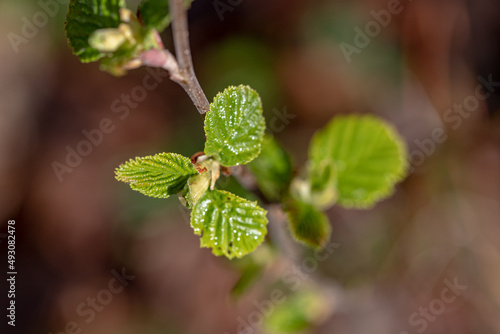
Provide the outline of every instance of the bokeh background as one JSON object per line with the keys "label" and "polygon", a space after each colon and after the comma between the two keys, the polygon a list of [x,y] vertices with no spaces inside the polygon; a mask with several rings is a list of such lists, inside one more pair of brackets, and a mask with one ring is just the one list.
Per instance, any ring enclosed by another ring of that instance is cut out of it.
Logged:
{"label": "bokeh background", "polygon": [[[406,140],[411,156],[412,172],[391,197],[365,212],[334,207],[327,212],[332,224],[332,252],[318,261],[313,252],[293,244],[279,211],[272,211],[271,240],[253,255],[232,263],[201,248],[177,199],[162,200],[147,198],[114,180],[113,169],[127,159],[167,150],[189,156],[203,148],[202,120],[181,88],[156,71],[158,86],[120,112],[112,105],[141,85],[148,71],[142,67],[119,79],[100,71],[97,64],[81,64],[68,47],[63,32],[66,1],[0,1],[0,242],[2,265],[2,310],[6,310],[6,220],[16,219],[17,249],[16,328],[8,327],[3,313],[0,333],[151,333],[244,333],[437,334],[500,333],[500,112],[500,16],[500,3],[495,0],[407,0],[400,3],[402,9],[361,48],[347,60],[340,45],[355,45],[356,31],[375,19],[370,12],[387,10],[392,1],[380,0],[337,1],[311,0],[195,0],[189,13],[192,51],[197,75],[209,99],[230,84],[249,84],[261,94],[267,119],[278,119],[273,133],[292,155],[298,171],[304,162],[310,137],[336,114],[373,113],[392,123]],[[114,129],[60,180],[53,169],[54,162],[64,163],[69,149],[75,149],[88,132],[98,128],[103,119],[109,119]],[[35,19],[39,26],[15,48],[9,39],[12,33],[22,36],[24,26]],[[108,293],[110,281],[121,271],[132,277],[118,293]],[[269,304],[274,291],[281,291],[280,303]],[[169,30],[162,34],[167,47],[173,48]],[[478,92],[491,94],[484,102],[474,98]],[[226,179],[222,186],[236,188],[234,180]],[[88,305],[97,297],[95,312]],[[136,8],[137,1],[127,1],[130,8]]]}

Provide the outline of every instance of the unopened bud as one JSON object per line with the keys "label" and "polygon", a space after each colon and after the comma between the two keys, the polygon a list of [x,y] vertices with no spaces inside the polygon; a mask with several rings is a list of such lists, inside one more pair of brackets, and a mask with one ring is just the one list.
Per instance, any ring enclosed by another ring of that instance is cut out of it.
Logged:
{"label": "unopened bud", "polygon": [[90,46],[96,49],[101,52],[113,52],[117,50],[126,40],[126,36],[118,29],[112,28],[106,29],[100,29],[93,32],[89,38],[89,42]]}
{"label": "unopened bud", "polygon": [[126,38],[130,43],[135,44],[136,44],[136,39],[135,41],[134,35],[132,29],[130,25],[125,23],[121,23],[118,27],[118,29]]}
{"label": "unopened bud", "polygon": [[119,12],[121,20],[121,21],[129,23],[134,17],[134,16],[133,12],[126,8],[120,8]]}

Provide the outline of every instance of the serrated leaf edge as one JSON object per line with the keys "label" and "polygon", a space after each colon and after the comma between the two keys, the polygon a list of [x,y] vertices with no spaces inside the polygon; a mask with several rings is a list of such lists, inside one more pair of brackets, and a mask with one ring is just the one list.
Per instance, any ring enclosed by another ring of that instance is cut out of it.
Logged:
{"label": "serrated leaf edge", "polygon": [[[237,86],[232,85],[227,87],[221,92],[220,92],[214,97],[212,103],[209,105],[212,106],[215,102],[219,95],[223,95],[230,90],[236,90],[242,88],[247,88],[252,91],[256,93],[259,103],[261,111],[260,115],[263,119],[263,114],[262,110],[263,110],[262,102],[260,96],[256,90],[247,85],[241,84]],[[235,165],[227,165],[221,162],[221,166],[229,167],[247,164],[254,160],[254,159],[260,155],[262,147],[262,143],[264,138],[266,126],[265,120],[264,119],[262,133],[260,136],[260,141],[258,144],[258,149],[255,155],[250,156],[248,159],[238,163]],[[207,131],[207,127],[205,122],[204,130],[206,138],[208,138],[209,131]],[[218,153],[216,153],[211,155],[214,156],[220,161],[220,157]],[[246,117],[241,119],[240,123],[247,118]],[[216,112],[210,108],[209,112]],[[206,116],[208,117],[208,112]],[[235,130],[231,130],[232,132]]]}
{"label": "serrated leaf edge", "polygon": [[[256,248],[260,246],[265,240],[265,238],[268,232],[267,230],[267,226],[269,222],[267,216],[268,211],[260,206],[257,201],[251,201],[227,191],[223,190],[215,189],[217,190],[209,190],[204,193],[200,198],[197,203],[193,208],[193,211],[191,212],[190,225],[195,235],[202,236],[204,232],[204,229],[200,229],[194,226],[194,217],[193,213],[196,209],[197,205],[203,201],[203,198],[206,194],[214,192],[218,192],[232,198],[240,200],[246,204],[254,204],[257,210],[261,211],[266,221],[264,233],[262,235],[262,240],[260,244]],[[247,255],[253,251],[240,255],[235,253],[229,254],[222,252],[219,254],[214,252],[217,250],[210,245],[204,244],[203,239],[200,239],[200,247],[212,249],[212,253],[217,256],[223,255],[230,260],[234,258],[241,258]]]}
{"label": "serrated leaf edge", "polygon": [[[399,154],[399,169],[391,176],[387,186],[373,193],[365,199],[356,203],[350,203],[352,200],[347,201],[343,200],[340,192],[336,203],[346,209],[368,209],[373,208],[375,204],[391,196],[395,191],[397,183],[401,181],[406,177],[409,164],[407,157],[408,155],[408,149],[404,140],[402,139],[393,125],[381,118],[368,114],[353,114],[351,115],[336,116],[324,127],[316,132],[312,138],[311,143],[316,140],[320,132],[325,131],[332,126],[334,122],[344,119],[354,118],[359,119],[366,119],[383,125],[384,132],[387,133],[388,137],[396,144]],[[338,175],[338,180],[341,180],[341,175]]]}

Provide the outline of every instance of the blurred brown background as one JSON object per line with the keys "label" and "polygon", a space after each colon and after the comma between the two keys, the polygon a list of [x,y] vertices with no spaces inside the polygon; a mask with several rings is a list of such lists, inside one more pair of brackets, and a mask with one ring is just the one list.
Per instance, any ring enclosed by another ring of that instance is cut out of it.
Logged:
{"label": "blurred brown background", "polygon": [[[394,124],[407,142],[412,156],[412,174],[399,186],[395,195],[368,211],[345,210],[336,207],[328,211],[333,230],[332,241],[339,247],[302,280],[299,289],[316,291],[312,303],[296,302],[300,306],[267,313],[259,321],[267,324],[240,333],[276,333],[275,323],[291,323],[306,312],[305,325],[286,330],[301,333],[381,334],[448,333],[500,333],[500,2],[493,0],[408,0],[399,2],[380,0],[337,1],[261,0],[195,0],[189,13],[192,51],[197,75],[209,99],[230,84],[249,84],[261,94],[267,119],[279,118],[274,134],[293,155],[298,168],[305,160],[309,138],[333,116],[343,113],[374,113]],[[100,71],[97,64],[81,64],[68,47],[63,32],[65,2],[1,0],[0,7],[0,224],[1,268],[6,268],[6,220],[15,218],[17,243],[16,328],[8,327],[3,313],[0,333],[235,333],[270,295],[271,288],[288,284],[285,272],[294,263],[281,254],[278,247],[262,246],[264,254],[245,260],[254,265],[264,258],[261,275],[239,297],[231,292],[242,272],[248,272],[249,263],[220,259],[200,247],[177,200],[161,200],[144,197],[114,180],[114,167],[130,158],[168,150],[188,155],[203,149],[202,121],[185,93],[163,73],[140,68],[119,79]],[[54,170],[54,161],[65,165],[68,152],[75,149],[102,125],[103,119],[109,132],[96,137],[97,145],[59,177]],[[122,290],[114,277],[123,271],[136,278],[126,280]],[[157,86],[142,95],[145,77]],[[173,48],[168,29],[163,35],[167,47]],[[4,299],[8,288],[3,277],[1,294]],[[300,248],[301,259],[311,255],[311,251]],[[91,311],[92,298],[103,301]],[[127,1],[130,8],[136,8],[137,1]],[[353,52],[346,58],[345,49]]]}

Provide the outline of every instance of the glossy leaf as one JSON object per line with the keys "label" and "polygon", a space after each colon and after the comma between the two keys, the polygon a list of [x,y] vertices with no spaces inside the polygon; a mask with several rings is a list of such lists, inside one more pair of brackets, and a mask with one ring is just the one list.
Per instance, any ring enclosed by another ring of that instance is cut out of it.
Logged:
{"label": "glossy leaf", "polygon": [[212,248],[212,252],[218,256],[224,255],[230,259],[234,257],[241,257],[255,250],[264,240],[267,230],[266,226],[268,222],[266,216],[267,211],[258,206],[255,202],[251,202],[226,191],[214,190],[216,191],[207,191],[198,201],[191,214],[191,224],[196,235],[201,235],[201,247]]}
{"label": "glossy leaf", "polygon": [[105,56],[105,54],[90,46],[89,41],[90,36],[96,31],[100,29],[113,28],[117,28],[121,22],[120,13],[120,8],[124,8],[126,5],[124,0],[103,0],[99,1],[93,0],[70,0],[66,21],[66,34],[71,48],[74,54],[78,56],[82,62],[90,62],[95,61]]}
{"label": "glossy leaf", "polygon": [[407,170],[407,151],[403,140],[392,127],[383,121],[372,116],[343,116],[335,118],[324,128],[316,133],[311,143],[309,155],[314,164],[333,161],[337,174],[338,203],[345,207],[353,207],[364,208],[372,206],[375,202],[392,194],[395,184],[405,177]]}
{"label": "glossy leaf", "polygon": [[271,135],[266,135],[263,140],[261,152],[258,157],[248,164],[250,171],[255,175],[259,188],[269,201],[279,201],[288,189],[292,176],[292,165],[290,157],[279,144]]}
{"label": "glossy leaf", "polygon": [[215,97],[210,107],[210,111],[206,115],[205,124],[206,142],[204,150],[206,154],[215,156],[223,166],[233,166],[248,163],[259,155],[264,134],[265,126],[265,122],[262,112],[262,104],[259,95],[254,90],[247,86],[231,86]]}
{"label": "glossy leaf", "polygon": [[319,248],[325,245],[329,241],[331,233],[331,227],[327,216],[313,205],[297,201],[292,201],[286,204],[285,209],[288,218],[290,229],[296,240],[304,244],[314,248]]}
{"label": "glossy leaf", "polygon": [[145,195],[158,198],[166,198],[181,191],[186,184],[189,178],[199,174],[189,159],[178,154],[172,153],[162,153],[155,155],[131,160],[119,166],[116,170],[116,179],[129,184],[132,189],[140,192]]}

